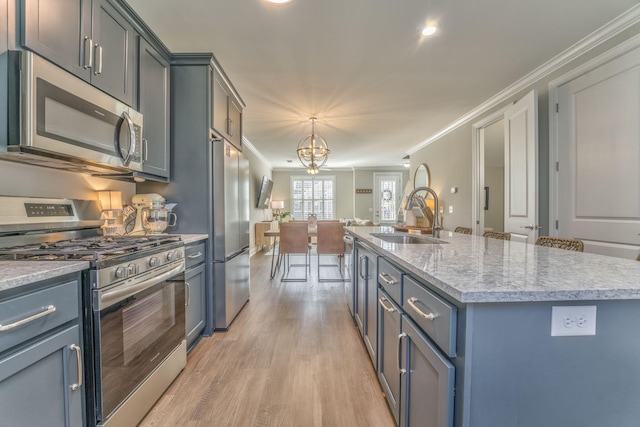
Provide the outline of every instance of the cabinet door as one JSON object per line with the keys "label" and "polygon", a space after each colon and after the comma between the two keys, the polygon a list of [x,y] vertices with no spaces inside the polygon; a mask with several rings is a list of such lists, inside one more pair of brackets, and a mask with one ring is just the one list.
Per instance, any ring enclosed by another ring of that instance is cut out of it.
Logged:
{"label": "cabinet door", "polygon": [[82,371],[82,366],[77,363],[82,360],[80,352],[80,328],[76,325],[52,335],[0,360],[0,411],[1,417],[0,424],[14,426],[83,426],[83,402],[84,386],[72,389],[79,381],[78,373]]}
{"label": "cabinet door", "polygon": [[354,308],[354,317],[362,335],[364,336],[364,324],[366,320],[365,316],[366,294],[367,256],[358,249],[356,251],[357,258],[356,273],[355,279],[356,281],[356,287],[355,292],[356,292]]}
{"label": "cabinet door", "polygon": [[365,313],[366,318],[363,338],[374,367],[377,371],[377,317],[378,311],[377,307],[378,303],[377,280],[377,257],[372,253],[367,253],[367,269],[365,297],[366,308]]}
{"label": "cabinet door", "polygon": [[132,25],[106,0],[94,0],[93,9],[94,66],[92,72],[91,80],[92,84],[129,105],[133,106],[134,75],[135,69],[135,32]]}
{"label": "cabinet door", "polygon": [[138,37],[139,42],[138,47],[138,109],[143,115],[143,172],[168,178],[170,173],[169,94],[169,76],[170,68],[168,62],[146,41],[142,37]]}
{"label": "cabinet door", "polygon": [[219,74],[213,70],[211,71],[212,79],[212,94],[211,117],[211,126],[218,134],[227,139],[230,139],[228,119],[229,91],[225,83]]}
{"label": "cabinet door", "polygon": [[[91,0],[22,0],[22,45],[34,51],[72,73],[88,81],[90,77],[89,62],[89,55],[92,49],[91,36]],[[87,54],[85,58],[85,48]]]}
{"label": "cabinet door", "polygon": [[378,368],[378,377],[388,403],[397,425],[399,425],[399,409],[401,396],[402,380],[399,370],[399,348],[401,344],[399,336],[401,332],[401,310],[392,302],[391,298],[380,289],[379,308],[378,339],[379,337]]}
{"label": "cabinet door", "polygon": [[229,96],[228,113],[228,130],[230,141],[238,149],[242,150],[242,109],[240,105]]}
{"label": "cabinet door", "polygon": [[405,350],[401,365],[405,376],[405,384],[400,403],[400,427],[420,427],[424,426],[437,427],[453,427],[454,381],[454,367],[451,363],[418,329],[408,318],[403,317],[401,322],[403,335],[406,342]]}
{"label": "cabinet door", "polygon": [[190,346],[198,337],[205,326],[206,321],[205,292],[205,264],[201,264],[185,272],[186,310],[186,325],[187,345]]}

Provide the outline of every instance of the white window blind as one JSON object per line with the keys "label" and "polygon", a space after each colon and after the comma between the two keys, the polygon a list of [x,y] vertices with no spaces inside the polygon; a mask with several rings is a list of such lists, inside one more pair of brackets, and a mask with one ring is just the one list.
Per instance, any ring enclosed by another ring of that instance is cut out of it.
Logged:
{"label": "white window blind", "polygon": [[310,176],[291,176],[291,198],[292,218],[296,220],[306,220],[311,213],[315,214],[318,220],[327,220],[334,219],[335,215],[335,176],[312,177]]}

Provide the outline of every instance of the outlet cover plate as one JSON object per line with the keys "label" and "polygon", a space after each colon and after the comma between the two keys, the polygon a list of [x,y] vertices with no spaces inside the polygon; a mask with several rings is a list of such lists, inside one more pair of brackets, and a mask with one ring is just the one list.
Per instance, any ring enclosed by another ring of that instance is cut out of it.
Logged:
{"label": "outlet cover plate", "polygon": [[596,335],[596,306],[552,306],[551,332],[551,336],[581,336]]}

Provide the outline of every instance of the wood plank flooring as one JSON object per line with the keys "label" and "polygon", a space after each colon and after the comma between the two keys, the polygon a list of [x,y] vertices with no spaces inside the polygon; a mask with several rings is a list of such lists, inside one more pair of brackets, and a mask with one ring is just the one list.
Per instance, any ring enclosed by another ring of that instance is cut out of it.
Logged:
{"label": "wood plank flooring", "polygon": [[141,423],[142,427],[169,426],[207,427],[212,426],[320,426],[393,427],[394,423],[367,352],[347,307],[343,283],[330,282],[318,283],[314,256],[309,282],[282,282],[269,279],[270,257],[260,252],[251,258],[251,299],[232,324],[228,332],[217,332],[211,337],[203,338],[189,354],[186,368]]}

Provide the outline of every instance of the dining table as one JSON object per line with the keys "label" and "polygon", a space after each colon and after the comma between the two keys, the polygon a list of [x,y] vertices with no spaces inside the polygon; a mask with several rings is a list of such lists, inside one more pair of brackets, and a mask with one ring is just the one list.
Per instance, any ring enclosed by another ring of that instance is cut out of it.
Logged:
{"label": "dining table", "polygon": [[[271,229],[263,232],[263,235],[272,239],[273,247],[272,252],[271,267],[270,276],[272,280],[279,270],[282,258],[279,251],[278,238],[280,235],[280,229]],[[317,236],[317,226],[315,227],[308,227],[308,233],[310,237]],[[278,253],[276,256],[276,249]]]}

